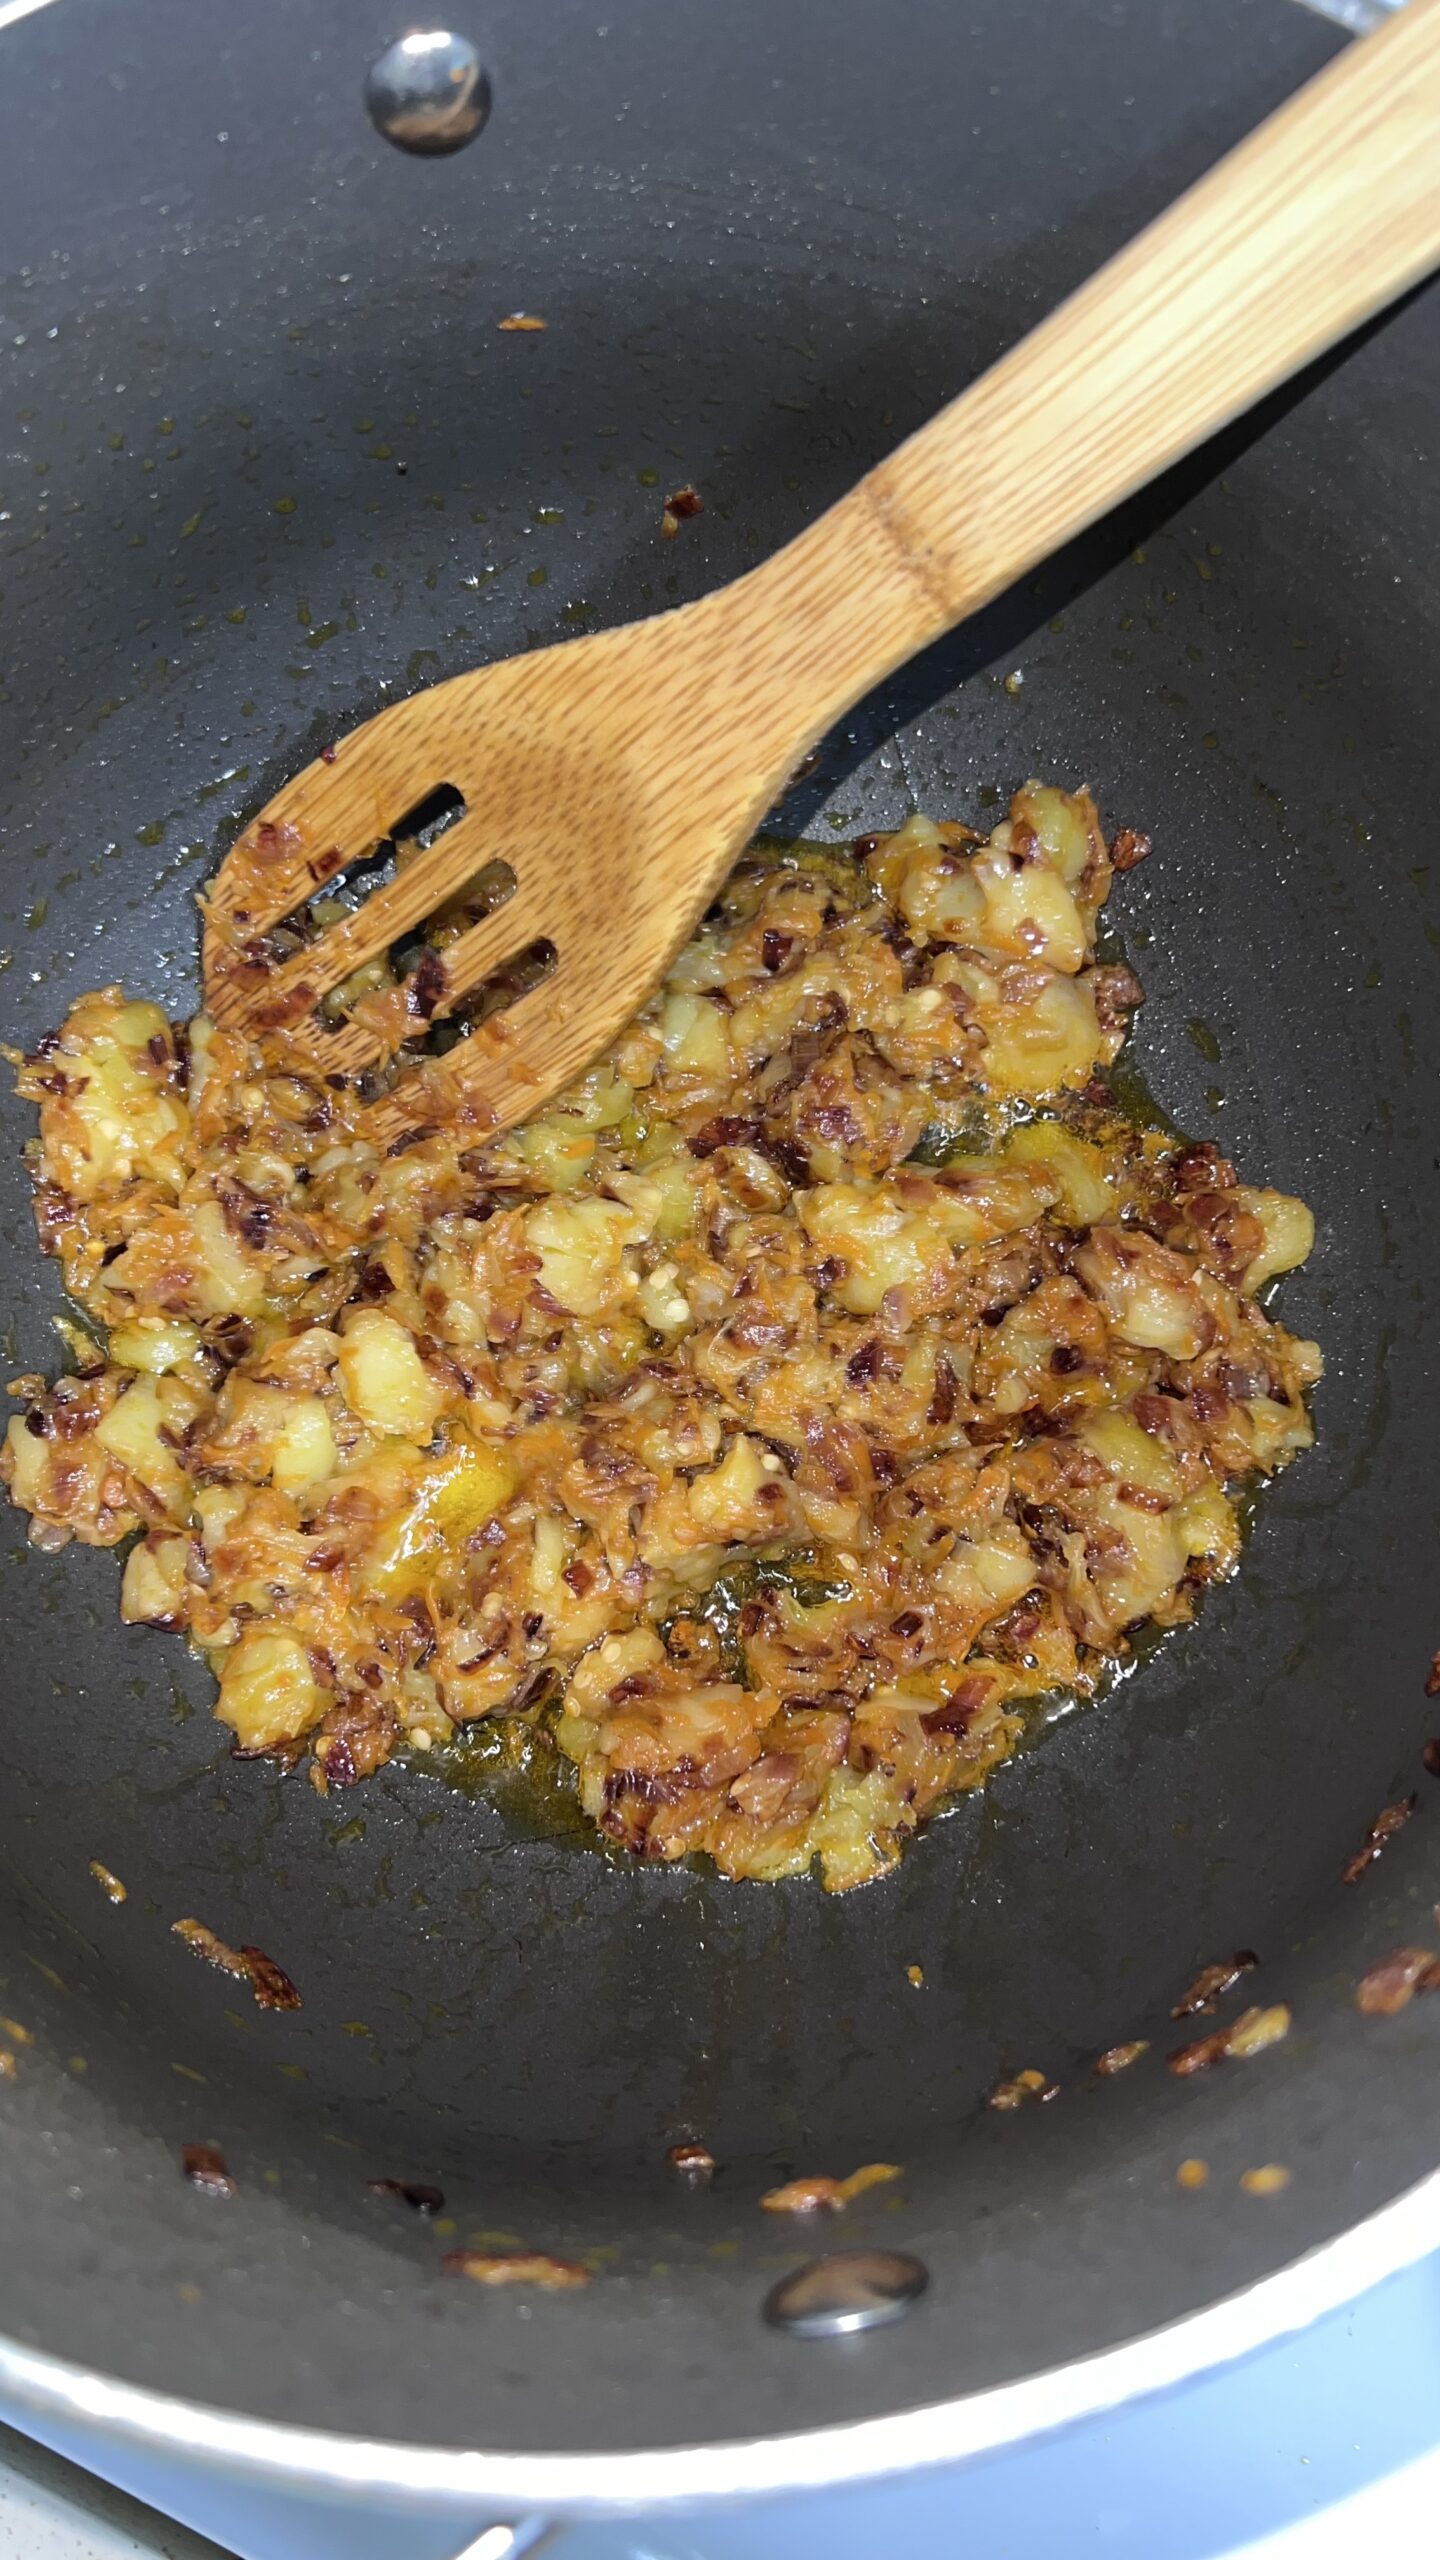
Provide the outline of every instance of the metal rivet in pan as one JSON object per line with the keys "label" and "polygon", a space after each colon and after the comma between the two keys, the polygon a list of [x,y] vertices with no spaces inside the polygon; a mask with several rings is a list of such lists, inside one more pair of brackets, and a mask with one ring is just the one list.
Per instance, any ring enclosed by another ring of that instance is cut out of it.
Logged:
{"label": "metal rivet in pan", "polygon": [[492,86],[473,42],[447,29],[408,32],[389,45],[372,65],[365,82],[365,105],[374,127],[399,148],[424,156],[459,151],[482,130],[491,112]]}
{"label": "metal rivet in pan", "polygon": [[517,2528],[501,2524],[485,2528],[478,2539],[457,2555],[457,2560],[517,2560],[522,2548]]}
{"label": "metal rivet in pan", "polygon": [[541,2560],[542,2553],[551,2551],[563,2528],[552,2530],[541,2521],[518,2525],[498,2524],[484,2529],[476,2540],[457,2555],[457,2560],[523,2560]]}
{"label": "metal rivet in pan", "polygon": [[456,2560],[523,2560],[542,2560],[542,2554],[552,2553],[566,2533],[565,2526],[550,2527],[541,2519],[517,2525],[497,2524],[484,2529],[476,2540],[456,2556]]}
{"label": "metal rivet in pan", "polygon": [[846,2335],[893,2323],[905,2315],[928,2287],[928,2270],[910,2254],[882,2250],[858,2250],[833,2253],[809,2262],[779,2282],[765,2302],[766,2321],[794,2336],[810,2339]]}

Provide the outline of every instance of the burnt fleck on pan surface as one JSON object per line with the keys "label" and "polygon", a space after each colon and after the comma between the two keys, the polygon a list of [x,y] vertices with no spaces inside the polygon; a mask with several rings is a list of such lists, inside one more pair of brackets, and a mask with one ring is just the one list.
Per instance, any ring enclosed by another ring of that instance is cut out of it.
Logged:
{"label": "burnt fleck on pan surface", "polygon": [[[6,1513],[2,2007],[34,2035],[0,2090],[0,2318],[12,2337],[204,2403],[374,2438],[537,2451],[708,2441],[907,2409],[1036,2372],[1207,2304],[1352,2224],[1434,2166],[1440,2001],[1367,2021],[1350,1996],[1370,1960],[1436,1927],[1440,1791],[1423,1772],[1424,1672],[1440,1636],[1434,1481],[1435,1006],[1440,879],[1434,836],[1436,315],[1421,297],[1264,429],[1109,526],[859,713],[788,814],[820,834],[981,807],[1030,773],[1092,783],[1107,819],[1152,830],[1157,854],[1112,903],[1148,993],[1139,1058],[1177,1119],[1316,1206],[1321,1241],[1283,1309],[1327,1348],[1318,1449],[1263,1502],[1245,1570],[1131,1685],[1060,1727],[912,1850],[894,1880],[852,1898],[626,1870],[398,1769],[341,1799],[226,1758],[203,1680],[173,1642],[118,1628],[113,1556],[32,1556]],[[243,818],[320,743],[398,692],[476,660],[660,605],[734,574],[806,521],[1331,52],[1335,34],[1279,0],[870,6],[627,7],[602,34],[579,6],[491,11],[492,126],[461,159],[426,165],[387,153],[362,120],[359,84],[390,24],[332,0],[251,10],[226,40],[177,0],[63,0],[0,38],[0,505],[6,1036],[33,1040],[80,990],[112,975],[184,1012],[195,994],[194,888]],[[933,2281],[910,2321],[849,2349],[802,2348],[761,2327],[765,2290],[811,2243],[756,2207],[778,2170],[844,2171],[875,2157],[907,2164],[832,2234],[916,2250]],[[1169,2006],[1200,1962],[1248,1944],[1297,2023],[1280,2049],[1184,2085],[1164,2071]],[[55,1363],[19,1154],[28,1116],[6,1102],[0,1172],[16,1367]],[[489,2297],[439,2272],[440,2251],[484,2232],[599,2261],[584,2294]],[[305,2006],[264,2015],[170,1935],[185,1913],[283,1963]],[[1353,1891],[1337,1880],[1373,1813],[1417,1785],[1419,1814]],[[1062,2082],[1059,2101],[1003,2118],[978,2107],[997,2075],[1030,2065]],[[454,2240],[365,2186],[386,2174],[444,2187]],[[723,2165],[709,2190],[679,2190],[663,2153],[698,2134]],[[188,2187],[180,2147],[219,2143],[239,2193]],[[1088,2059],[1133,2035],[1155,2048],[1119,2080],[1092,2083]],[[707,512],[661,543],[663,495],[690,480]],[[1282,2195],[1243,2196],[1239,2172],[1272,2161],[1294,2173]],[[496,330],[517,305],[546,317],[543,335]],[[1175,2188],[1184,2155],[1211,2164],[1203,2193]],[[88,1861],[129,1887],[112,1907]]]}

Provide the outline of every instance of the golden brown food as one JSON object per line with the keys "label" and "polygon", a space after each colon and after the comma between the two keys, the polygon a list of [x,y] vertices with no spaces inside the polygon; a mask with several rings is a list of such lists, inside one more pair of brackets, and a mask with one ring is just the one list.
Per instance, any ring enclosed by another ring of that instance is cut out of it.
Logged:
{"label": "golden brown food", "polygon": [[1227,2059],[1249,2059],[1288,2036],[1293,2014],[1285,2003],[1265,2007],[1255,2006],[1243,2011],[1232,2023],[1173,2051],[1167,2058],[1168,2068],[1179,2077],[1191,2076]]}
{"label": "golden brown food", "polygon": [[1133,2040],[1120,2043],[1099,2055],[1092,2067],[1097,2076],[1108,2077],[1117,2076],[1144,2056],[1150,2049],[1148,2040]]}
{"label": "golden brown food", "polygon": [[991,2091],[986,2102],[992,2109],[1003,2112],[1012,2112],[1029,2103],[1048,2103],[1059,2095],[1059,2084],[1048,2080],[1042,2071],[1031,2066],[998,2083]]}
{"label": "golden brown food", "polygon": [[581,2264],[541,2253],[516,2251],[493,2254],[472,2249],[458,2249],[447,2252],[440,2262],[446,2270],[492,2287],[518,2284],[548,2290],[578,2289],[591,2281],[590,2271]]}
{"label": "golden brown food", "polygon": [[1440,1958],[1432,1948],[1407,1946],[1391,1952],[1371,1966],[1359,1984],[1355,1996],[1356,2006],[1367,2015],[1393,2015],[1408,2006],[1416,1991],[1440,1988]]}
{"label": "golden brown food", "polygon": [[903,2175],[903,2170],[894,2164],[880,2162],[865,2164],[841,2180],[829,2175],[800,2177],[762,2194],[760,2201],[764,2210],[789,2213],[838,2212],[875,2186],[892,2182]]}
{"label": "golden brown food", "polygon": [[[348,1787],[404,1745],[425,1754],[487,1716],[550,1731],[598,1831],[651,1860],[705,1850],[728,1876],[774,1878],[818,1867],[831,1890],[883,1875],[926,1814],[1004,1759],[1041,1693],[1091,1692],[1144,1625],[1174,1626],[1239,1554],[1232,1492],[1310,1445],[1304,1397],[1322,1362],[1265,1314],[1259,1293],[1309,1251],[1313,1222],[1300,1202],[1240,1183],[1218,1151],[1125,1116],[1104,1081],[1141,990],[1127,967],[1096,960],[1095,928],[1114,870],[1089,797],[1029,784],[990,838],[919,818],[846,854],[813,847],[749,855],[643,1015],[565,1099],[504,1140],[452,1115],[379,1154],[362,1129],[369,1086],[324,1075],[290,1034],[251,1048],[201,1017],[185,1028],[112,988],[84,998],[18,1077],[41,1116],[32,1162],[40,1238],[105,1343],[72,1376],[22,1380],[2,1467],[40,1545],[127,1540],[123,1617],[185,1632],[211,1662],[238,1752],[313,1758],[319,1784]],[[1121,869],[1147,850],[1130,832],[1115,841]]]}
{"label": "golden brown food", "polygon": [[187,1916],[172,1924],[172,1931],[203,1960],[234,1979],[248,1982],[259,2007],[278,2010],[296,2010],[303,2005],[298,1991],[283,1970],[260,1949],[248,1945],[234,1950],[204,1923]]}
{"label": "golden brown food", "polygon": [[1239,2181],[1240,2188],[1247,2194],[1259,2197],[1266,2197],[1283,2192],[1291,2184],[1293,2173],[1287,2165],[1270,2163],[1242,2171]]}

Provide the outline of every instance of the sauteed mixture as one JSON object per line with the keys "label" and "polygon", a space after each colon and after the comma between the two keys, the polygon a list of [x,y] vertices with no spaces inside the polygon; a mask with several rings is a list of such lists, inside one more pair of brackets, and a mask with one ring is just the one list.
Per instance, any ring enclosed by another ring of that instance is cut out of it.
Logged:
{"label": "sauteed mixture", "polygon": [[1030,1701],[1093,1689],[1130,1659],[1138,1630],[1176,1625],[1239,1557],[1236,1494],[1311,1443],[1304,1398],[1322,1359],[1264,1312],[1265,1285],[1306,1257],[1314,1224],[1301,1202],[1242,1183],[1218,1151],[1125,1114],[1105,1079],[1142,991],[1128,967],[1096,959],[1095,929],[1114,877],[1149,849],[1128,831],[1107,848],[1089,795],[1027,784],[991,836],[922,818],[850,849],[753,850],[643,1013],[565,1100],[503,1140],[452,1114],[379,1153],[361,1127],[372,1081],[328,1078],[292,1034],[256,1046],[107,989],[85,997],[18,1074],[41,1119],[31,1156],[40,1238],[93,1335],[70,1324],[71,1375],[23,1378],[0,1467],[40,1546],[127,1542],[121,1615],[186,1634],[212,1665],[237,1751],[311,1762],[316,1785],[348,1788],[402,1748],[441,1763],[458,1728],[487,1717],[544,1750],[601,1835],[650,1860],[706,1851],[728,1876],[769,1879],[817,1868],[831,1891],[882,1876],[928,1811],[982,1779],[1022,1736]]}

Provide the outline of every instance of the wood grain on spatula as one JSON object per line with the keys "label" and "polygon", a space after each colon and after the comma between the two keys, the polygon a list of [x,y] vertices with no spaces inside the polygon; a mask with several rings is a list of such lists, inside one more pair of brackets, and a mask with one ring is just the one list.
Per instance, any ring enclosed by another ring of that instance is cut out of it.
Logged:
{"label": "wood grain on spatula", "polygon": [[[411,934],[491,862],[510,866],[515,893],[409,979],[410,1039],[542,937],[555,947],[553,973],[374,1105],[369,1124],[383,1142],[452,1109],[492,1132],[513,1124],[577,1075],[643,1001],[809,746],[870,686],[1440,264],[1440,0],[1412,0],[1402,14],[1331,64],[1011,352],[783,551],[735,583],[672,613],[458,676],[381,712],[285,787],[229,854],[205,900],[204,970],[210,1009],[225,1026],[301,1030],[326,1069],[350,1072],[384,1058],[385,1040],[355,1020],[326,1029],[315,1008],[357,968]],[[461,795],[466,813],[343,921],[274,966],[263,940],[442,784]]]}

